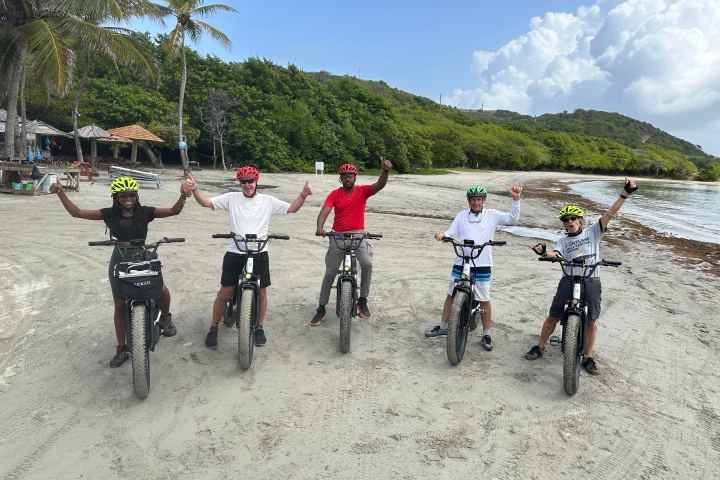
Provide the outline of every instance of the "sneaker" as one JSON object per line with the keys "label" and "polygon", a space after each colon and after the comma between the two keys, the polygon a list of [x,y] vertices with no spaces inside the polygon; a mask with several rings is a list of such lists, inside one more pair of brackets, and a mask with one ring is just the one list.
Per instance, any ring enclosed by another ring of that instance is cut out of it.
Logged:
{"label": "sneaker", "polygon": [[581,364],[589,374],[593,375],[597,375],[598,374],[598,370],[596,365],[592,357],[587,357]]}
{"label": "sneaker", "polygon": [[160,318],[159,325],[161,330],[161,334],[166,337],[171,337],[176,335],[177,331],[172,321],[172,314],[169,312],[167,316],[162,316],[162,314]]}
{"label": "sneaker", "polygon": [[481,339],[481,346],[484,350],[488,351],[492,351],[493,348],[492,341],[491,337],[488,335],[483,335]]}
{"label": "sneaker", "polygon": [[428,338],[438,338],[447,337],[448,330],[447,328],[443,328],[439,325],[435,325],[433,328],[425,332],[425,337]]}
{"label": "sneaker", "polygon": [[357,315],[364,319],[368,319],[371,318],[371,314],[367,305],[367,299],[362,297],[358,299],[357,308]]}
{"label": "sneaker", "polygon": [[537,345],[534,345],[525,355],[525,359],[528,360],[534,360],[539,358],[543,356],[544,350]]}
{"label": "sneaker", "polygon": [[313,318],[311,319],[310,324],[312,326],[317,326],[324,322],[326,318],[325,306],[319,306],[317,309],[315,314]]}
{"label": "sneaker", "polygon": [[109,365],[112,368],[116,368],[122,365],[125,361],[129,359],[129,353],[126,345],[116,346],[116,353],[114,357],[110,360]]}
{"label": "sneaker", "polygon": [[265,345],[267,340],[263,330],[264,329],[260,328],[254,331],[254,345],[258,347],[261,347]]}
{"label": "sneaker", "polygon": [[210,349],[217,349],[217,338],[218,330],[217,326],[212,326],[207,334],[205,342],[205,346]]}

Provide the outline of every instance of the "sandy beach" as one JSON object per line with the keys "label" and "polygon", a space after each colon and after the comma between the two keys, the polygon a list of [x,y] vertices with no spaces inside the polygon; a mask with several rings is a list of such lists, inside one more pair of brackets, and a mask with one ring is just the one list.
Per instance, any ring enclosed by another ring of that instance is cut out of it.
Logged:
{"label": "sandy beach", "polygon": [[[40,198],[0,195],[0,420],[0,479],[236,479],[383,479],[454,478],[714,479],[720,477],[720,328],[717,318],[718,273],[717,246],[706,246],[704,254],[683,241],[667,241],[619,215],[602,243],[602,257],[623,262],[621,268],[603,270],[603,313],[599,321],[595,357],[601,374],[593,378],[583,372],[579,393],[569,398],[562,388],[561,349],[549,345],[543,359],[529,363],[522,356],[536,341],[560,274],[558,266],[540,262],[526,247],[535,241],[499,231],[495,238],[508,244],[493,250],[493,352],[480,349],[480,330],[472,332],[464,362],[453,368],[446,358],[445,339],[425,340],[423,331],[439,320],[453,256],[451,248],[432,239],[432,233],[446,229],[456,212],[466,207],[464,187],[479,182],[491,190],[485,207],[508,211],[511,201],[504,189],[515,183],[525,185],[519,226],[561,231],[555,213],[567,197],[561,185],[588,177],[550,172],[484,172],[433,176],[396,175],[368,204],[366,228],[385,237],[374,243],[374,273],[369,303],[373,319],[353,322],[351,352],[339,354],[333,289],[327,321],[317,328],[308,326],[317,304],[327,240],[314,236],[316,216],[326,195],[339,185],[334,174],[316,181],[313,174],[262,174],[261,191],[291,202],[308,178],[316,190],[299,213],[272,218],[271,232],[291,235],[291,240],[270,245],[272,282],[266,326],[268,346],[256,349],[252,369],[243,372],[237,364],[236,333],[221,326],[217,351],[203,347],[226,244],[209,236],[228,231],[227,215],[205,209],[189,199],[181,216],[153,221],[148,239],[184,236],[187,243],[162,246],[160,252],[178,336],[162,339],[151,357],[152,384],[149,399],[137,400],[132,391],[130,362],[115,370],[107,366],[115,348],[107,267],[111,249],[87,247],[87,241],[107,239],[103,223],[70,218],[54,194]],[[162,190],[142,188],[142,204],[171,207],[177,197],[181,171],[164,170]],[[107,175],[69,195],[80,208],[95,209],[110,205]],[[194,174],[201,188],[214,195],[232,189],[231,174],[205,170]],[[588,202],[582,202],[594,222],[602,212]],[[359,176],[358,183],[373,183],[375,177]]]}

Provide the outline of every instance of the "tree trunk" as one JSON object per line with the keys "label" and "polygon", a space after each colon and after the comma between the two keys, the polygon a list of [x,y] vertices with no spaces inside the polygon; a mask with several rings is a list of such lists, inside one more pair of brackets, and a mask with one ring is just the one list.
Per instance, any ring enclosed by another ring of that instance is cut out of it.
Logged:
{"label": "tree trunk", "polygon": [[213,169],[217,168],[216,167],[217,162],[216,147],[216,138],[214,134],[213,136]]}
{"label": "tree trunk", "polygon": [[25,84],[26,78],[24,66],[23,66],[22,70],[20,92],[21,114],[21,127],[20,148],[21,150],[20,154],[21,158],[28,159],[27,152],[28,154],[27,145],[27,116],[26,112],[25,91]]}
{"label": "tree trunk", "polygon": [[91,165],[92,171],[97,171],[97,139],[93,138],[90,140],[91,144]]}
{"label": "tree trunk", "polygon": [[[78,133],[78,110],[79,104],[88,74],[89,62],[89,55],[86,49],[83,56],[84,60],[83,73],[73,107],[72,117],[74,140],[76,149],[78,162],[83,162],[83,155],[81,142]],[[96,170],[96,163],[93,157],[93,170]]]}
{"label": "tree trunk", "polygon": [[221,135],[220,133],[220,141],[221,159],[223,167],[223,168],[226,172],[228,170],[226,166],[224,154],[223,137],[222,133]]}
{"label": "tree trunk", "polygon": [[[183,118],[184,96],[186,87],[187,75],[186,57],[184,47],[184,33],[183,35],[180,46],[182,57],[182,71],[179,98],[179,107],[178,112],[179,116],[178,121],[178,140],[179,142],[183,141]],[[187,153],[187,149],[180,148],[180,153],[183,170],[187,171],[189,167]]]}
{"label": "tree trunk", "polygon": [[146,154],[150,160],[152,165],[156,168],[162,169],[164,167],[158,158],[154,153],[147,145],[143,145],[143,149]]}
{"label": "tree trunk", "polygon": [[18,57],[12,68],[9,78],[9,86],[7,95],[6,120],[5,143],[3,151],[4,156],[11,157],[15,157],[15,135],[17,123],[17,104],[24,62],[25,52],[24,47],[20,47]]}
{"label": "tree trunk", "polygon": [[119,145],[116,143],[114,143],[112,147],[112,150],[113,160],[117,160],[119,157]]}

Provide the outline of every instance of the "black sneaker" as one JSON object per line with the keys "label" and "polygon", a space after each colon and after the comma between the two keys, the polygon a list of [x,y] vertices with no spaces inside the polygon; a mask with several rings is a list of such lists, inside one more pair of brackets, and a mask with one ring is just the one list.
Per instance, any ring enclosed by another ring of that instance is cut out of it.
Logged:
{"label": "black sneaker", "polygon": [[263,330],[264,329],[260,328],[254,331],[254,345],[258,347],[266,346],[265,345],[267,340]]}
{"label": "black sneaker", "polygon": [[534,360],[542,357],[544,352],[544,349],[540,348],[538,345],[534,345],[525,355],[525,359],[528,360]]}
{"label": "black sneaker", "polygon": [[310,324],[312,326],[317,326],[324,322],[326,318],[326,315],[325,306],[319,306],[317,309],[315,314],[313,318],[311,319]]}
{"label": "black sneaker", "polygon": [[434,327],[430,329],[425,332],[425,337],[428,338],[440,338],[447,337],[448,330],[447,328],[443,328],[439,325],[435,325]]}
{"label": "black sneaker", "polygon": [[587,357],[582,363],[582,365],[588,373],[592,375],[596,375],[598,374],[598,370],[596,365],[592,357]]}
{"label": "black sneaker", "polygon": [[129,353],[126,345],[116,346],[116,353],[114,357],[110,360],[109,365],[112,368],[116,368],[122,365],[125,361],[129,359]]}
{"label": "black sneaker", "polygon": [[205,342],[205,346],[210,349],[217,349],[218,344],[217,341],[218,327],[213,325],[207,335]]}
{"label": "black sneaker", "polygon": [[367,299],[362,297],[361,296],[358,300],[357,307],[357,315],[364,319],[368,319],[371,318],[371,314],[367,305]]}
{"label": "black sneaker", "polygon": [[175,326],[172,321],[172,314],[170,312],[166,317],[161,315],[159,323],[162,335],[166,337],[170,337],[175,336],[177,331]]}
{"label": "black sneaker", "polygon": [[483,335],[481,339],[481,346],[484,350],[488,351],[492,351],[493,347],[492,340],[490,336],[488,335]]}

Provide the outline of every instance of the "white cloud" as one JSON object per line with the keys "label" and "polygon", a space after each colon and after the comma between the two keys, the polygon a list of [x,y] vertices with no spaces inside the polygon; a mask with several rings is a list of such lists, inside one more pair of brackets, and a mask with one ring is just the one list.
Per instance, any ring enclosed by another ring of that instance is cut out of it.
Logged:
{"label": "white cloud", "polygon": [[593,5],[580,7],[575,14],[550,12],[530,20],[528,32],[508,42],[495,52],[477,51],[472,58],[477,84],[471,89],[456,89],[447,100],[450,104],[466,108],[507,109],[529,114],[538,114],[580,108],[616,111],[651,123],[702,146],[710,153],[720,155],[720,145],[713,140],[716,135],[710,125],[720,125],[720,0],[597,0]]}

